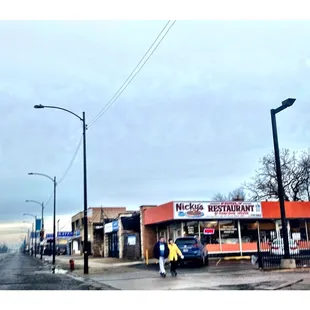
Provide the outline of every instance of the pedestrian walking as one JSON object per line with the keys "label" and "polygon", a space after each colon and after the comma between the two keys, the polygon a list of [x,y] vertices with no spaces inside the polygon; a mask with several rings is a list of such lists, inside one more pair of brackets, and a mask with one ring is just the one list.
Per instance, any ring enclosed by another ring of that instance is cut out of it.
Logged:
{"label": "pedestrian walking", "polygon": [[162,277],[166,277],[165,262],[169,255],[169,250],[168,246],[163,237],[160,237],[159,241],[155,244],[154,249],[154,257],[158,260],[159,264],[159,272]]}
{"label": "pedestrian walking", "polygon": [[177,276],[177,272],[176,270],[178,262],[178,257],[180,256],[182,260],[184,257],[182,253],[178,247],[171,238],[170,240],[169,238],[169,245],[168,243],[169,252],[170,270],[172,276]]}

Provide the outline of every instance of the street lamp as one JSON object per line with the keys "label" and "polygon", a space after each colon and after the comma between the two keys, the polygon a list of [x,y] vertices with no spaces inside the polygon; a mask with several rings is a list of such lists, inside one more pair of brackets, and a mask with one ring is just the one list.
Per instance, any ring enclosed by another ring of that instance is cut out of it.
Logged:
{"label": "street lamp", "polygon": [[[30,231],[28,228],[28,235],[29,249],[31,245],[32,249],[33,247],[33,238],[30,238],[31,234],[30,235]],[[23,223],[27,223],[32,225],[32,232],[33,234],[34,226],[33,222],[27,221],[23,221]],[[33,256],[33,249],[31,253]]]}
{"label": "street lamp", "polygon": [[55,245],[56,237],[56,199],[56,188],[57,184],[56,180],[56,176],[53,178],[45,174],[39,173],[35,173],[31,172],[27,174],[30,175],[36,175],[45,177],[52,181],[54,186],[54,200],[53,217],[53,265],[55,268],[55,261],[56,243]]}
{"label": "street lamp", "polygon": [[289,247],[289,243],[287,225],[287,221],[285,211],[285,204],[284,200],[285,196],[282,180],[282,174],[281,169],[280,156],[278,138],[276,120],[276,114],[289,107],[293,105],[296,99],[288,98],[282,102],[281,106],[275,109],[270,109],[271,115],[272,131],[273,135],[274,149],[275,156],[276,170],[278,186],[278,195],[280,206],[281,217],[283,237],[284,249],[284,259],[290,259]]}
{"label": "street lamp", "polygon": [[35,221],[34,222],[32,225],[32,233],[33,235],[31,239],[32,239],[32,246],[33,244],[33,237],[35,240],[35,258],[37,253],[36,251],[37,247],[36,240],[36,227],[37,217],[38,216],[27,213],[24,213],[23,216],[29,216],[33,217]]}
{"label": "street lamp", "polygon": [[84,274],[88,274],[88,233],[87,212],[87,178],[86,145],[86,133],[87,127],[85,117],[85,112],[82,113],[82,117],[69,110],[60,107],[54,106],[47,106],[40,104],[39,105],[35,105],[34,108],[37,109],[48,108],[61,110],[69,113],[73,115],[79,119],[83,124],[83,159],[84,181]]}
{"label": "street lamp", "polygon": [[41,207],[42,215],[41,230],[44,230],[44,202],[41,203],[41,202],[34,200],[25,200],[26,203],[30,203],[28,202],[39,204]]}
{"label": "street lamp", "polygon": [[[33,256],[33,240],[34,228],[35,224],[28,221],[23,221],[23,223],[27,223],[32,224],[32,234],[32,238],[29,237],[31,236],[31,234],[29,232],[29,228],[28,231],[29,236],[28,235],[29,243],[29,247],[30,245],[30,240],[31,239],[31,247],[32,247],[31,256]],[[34,253],[35,258],[37,254],[36,246],[37,248],[37,241],[35,238]],[[36,223],[36,218],[37,218],[36,216],[28,213],[24,213],[23,216],[28,215],[34,217]]]}

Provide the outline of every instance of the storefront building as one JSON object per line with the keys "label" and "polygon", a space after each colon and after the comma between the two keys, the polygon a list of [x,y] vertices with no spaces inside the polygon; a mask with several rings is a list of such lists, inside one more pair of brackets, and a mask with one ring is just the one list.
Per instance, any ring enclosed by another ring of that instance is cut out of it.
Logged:
{"label": "storefront building", "polygon": [[104,225],[104,232],[105,248],[104,252],[106,257],[134,259],[138,259],[141,258],[140,233],[140,212],[127,211],[126,212],[120,213],[117,218]]}
{"label": "storefront building", "polygon": [[[126,212],[126,207],[91,207],[87,209],[88,231],[88,251],[89,255],[93,255],[95,257],[104,257],[104,229],[105,223],[109,222],[113,219],[117,218],[118,214],[122,212]],[[84,218],[83,216],[84,212],[80,212],[72,217],[71,222],[72,229],[73,235],[72,240],[70,240],[71,246],[71,251],[72,255],[83,255],[84,239]]]}
{"label": "storefront building", "polygon": [[[258,241],[267,243],[282,236],[282,230],[280,218],[280,210],[278,202],[247,202],[237,201],[221,202],[201,201],[197,202],[193,201],[173,201],[156,207],[152,206],[141,206],[141,232],[142,236],[141,249],[144,258],[147,250],[149,257],[152,257],[153,247],[159,236],[163,236],[167,239],[171,238],[175,239],[182,236],[191,235],[197,236],[207,247],[210,255],[216,256],[229,255],[245,255],[257,251],[257,245]],[[285,202],[286,216],[288,220],[288,229],[290,238],[300,241],[309,242],[310,220],[310,202]]]}

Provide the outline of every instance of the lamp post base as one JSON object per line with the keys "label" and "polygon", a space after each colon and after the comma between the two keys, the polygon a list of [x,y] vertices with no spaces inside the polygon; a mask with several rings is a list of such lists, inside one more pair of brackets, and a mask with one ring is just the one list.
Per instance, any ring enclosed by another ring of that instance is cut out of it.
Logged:
{"label": "lamp post base", "polygon": [[295,269],[296,267],[296,263],[295,259],[281,259],[281,261],[280,268],[283,269]]}

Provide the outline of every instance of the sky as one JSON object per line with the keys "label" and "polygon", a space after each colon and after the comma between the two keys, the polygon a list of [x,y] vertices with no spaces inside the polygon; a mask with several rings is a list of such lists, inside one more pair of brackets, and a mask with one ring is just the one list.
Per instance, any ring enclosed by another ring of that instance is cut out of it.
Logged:
{"label": "sky", "polygon": [[[310,56],[310,21],[177,21],[150,59],[124,92],[104,115],[87,130],[88,207],[123,206],[133,210],[144,204],[159,204],[174,200],[207,200],[219,192],[226,194],[238,187],[253,175],[261,157],[273,149],[269,109],[278,107],[285,98],[292,97],[297,99],[294,105],[277,116],[280,147],[299,150],[309,148],[310,129],[307,123],[310,116],[309,100]],[[49,109],[34,110],[34,104],[55,105],[68,109],[80,115],[85,111],[88,124],[114,95],[143,56],[166,23],[160,21],[0,21],[0,104],[1,108],[0,137],[0,242],[20,242],[30,224],[22,224],[24,220],[32,221],[31,217],[21,216],[25,212],[40,215],[40,206],[34,203],[25,203],[26,199],[47,202],[53,190],[52,181],[38,176],[27,176],[28,172],[44,173],[59,180],[66,170],[76,150],[82,134],[81,122],[71,115],[61,111]],[[57,187],[57,217],[66,229],[70,229],[70,217],[83,209],[83,174],[82,147],[67,176]],[[52,201],[45,208],[48,230],[52,227]]]}

